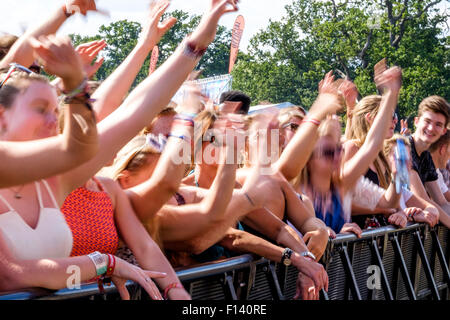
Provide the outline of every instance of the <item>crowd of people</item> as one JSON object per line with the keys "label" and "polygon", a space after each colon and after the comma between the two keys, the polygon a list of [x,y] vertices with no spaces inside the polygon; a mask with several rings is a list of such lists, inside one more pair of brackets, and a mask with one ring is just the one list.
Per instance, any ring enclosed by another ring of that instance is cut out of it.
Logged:
{"label": "crowd of people", "polygon": [[[214,38],[219,20],[225,14],[237,11],[238,0],[212,0],[195,31],[187,37],[163,64],[130,92],[131,87],[146,58],[161,38],[177,21],[172,17],[160,22],[170,1],[158,2],[151,7],[147,22],[133,51],[108,78],[99,83],[90,80],[101,65],[102,59],[94,60],[107,43],[96,41],[74,48],[69,38],[54,36],[60,26],[74,15],[96,10],[95,0],[70,0],[65,6],[56,8],[47,20],[18,38],[7,34],[1,38],[0,117],[0,288],[2,292],[33,287],[60,289],[68,287],[68,268],[76,266],[81,282],[98,281],[100,291],[104,283],[113,282],[123,299],[130,298],[125,283],[131,280],[141,285],[152,299],[189,300],[190,296],[177,277],[175,268],[250,253],[298,268],[296,299],[317,300],[321,289],[328,290],[328,276],[320,261],[330,239],[344,233],[352,233],[361,238],[362,230],[390,225],[403,229],[408,223],[442,224],[450,228],[450,200],[448,163],[450,155],[449,121],[450,105],[442,96],[425,97],[418,107],[412,134],[403,120],[400,133],[395,133],[398,122],[396,111],[403,72],[399,67],[388,67],[384,60],[375,66],[374,79],[378,94],[360,98],[357,87],[348,79],[336,79],[330,70],[319,84],[317,98],[308,111],[298,105],[283,109],[270,108],[248,115],[251,99],[241,91],[225,91],[216,105],[190,80],[194,69]],[[409,155],[401,169],[398,153],[399,140]],[[182,85],[185,89],[184,99],[178,105],[171,100]],[[410,181],[398,188],[397,179],[406,169]]]}

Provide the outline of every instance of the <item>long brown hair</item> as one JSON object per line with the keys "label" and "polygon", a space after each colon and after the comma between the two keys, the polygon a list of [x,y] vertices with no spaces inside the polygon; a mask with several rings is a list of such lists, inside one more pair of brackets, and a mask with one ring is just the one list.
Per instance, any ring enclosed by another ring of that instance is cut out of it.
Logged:
{"label": "long brown hair", "polygon": [[[374,119],[379,109],[382,97],[374,94],[363,98],[355,107],[352,120],[350,137],[358,147],[361,147],[365,141],[371,125],[367,119],[367,114],[372,119]],[[389,181],[391,173],[390,167],[383,151],[379,151],[377,159],[374,160],[374,164],[381,188],[382,187],[386,189],[389,187]],[[384,173],[381,168],[381,164],[385,167],[386,171]]]}

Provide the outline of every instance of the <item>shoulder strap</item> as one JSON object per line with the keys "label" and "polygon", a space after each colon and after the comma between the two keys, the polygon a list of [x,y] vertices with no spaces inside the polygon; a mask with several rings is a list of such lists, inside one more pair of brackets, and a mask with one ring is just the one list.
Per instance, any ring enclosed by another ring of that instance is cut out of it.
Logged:
{"label": "shoulder strap", "polygon": [[38,201],[41,209],[43,208],[42,196],[40,187],[38,182],[36,181],[34,181],[37,194]]}
{"label": "shoulder strap", "polygon": [[104,192],[104,189],[102,184],[96,177],[92,177],[92,180],[96,183],[98,187],[101,192]]}
{"label": "shoulder strap", "polygon": [[0,193],[0,200],[8,207],[9,211],[15,211],[12,207]]}
{"label": "shoulder strap", "polygon": [[55,208],[59,208],[59,207],[53,194],[50,187],[49,186],[46,180],[42,180],[42,181],[46,188],[49,194]]}

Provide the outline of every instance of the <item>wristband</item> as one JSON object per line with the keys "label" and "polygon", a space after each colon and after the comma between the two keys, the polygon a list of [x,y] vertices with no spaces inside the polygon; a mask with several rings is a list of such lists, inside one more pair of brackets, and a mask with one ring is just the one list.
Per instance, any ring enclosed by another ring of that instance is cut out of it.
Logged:
{"label": "wristband", "polygon": [[193,127],[195,126],[195,124],[193,120],[192,119],[188,119],[180,118],[175,117],[173,122],[174,124],[178,123],[183,125],[187,125]]}
{"label": "wristband", "polygon": [[168,136],[168,137],[172,137],[180,139],[185,141],[189,143],[190,143],[190,141],[189,137],[188,137],[184,135],[179,135],[170,133]]}
{"label": "wristband", "polygon": [[179,116],[193,120],[197,115],[196,113],[183,112],[179,112],[177,116],[174,117],[177,118]]}
{"label": "wristband", "polygon": [[107,271],[107,262],[104,255],[97,251],[87,255],[91,260],[94,264],[96,269],[97,276],[101,276],[105,274]]}
{"label": "wristband", "polygon": [[319,127],[321,123],[320,121],[313,118],[304,118],[306,119],[302,120],[302,123],[307,122],[313,123],[314,124]]}
{"label": "wristband", "polygon": [[182,54],[192,59],[196,60],[202,57],[206,51],[207,49],[208,48],[201,49],[197,49],[196,51],[196,46],[191,42],[187,39],[184,41],[183,41],[181,49],[182,50]]}
{"label": "wristband", "polygon": [[116,264],[116,260],[114,255],[108,254],[107,255],[109,259],[106,274],[105,276],[107,277],[111,277],[113,275],[115,268]]}
{"label": "wristband", "polygon": [[184,289],[184,288],[180,283],[176,282],[177,283],[172,283],[164,289],[164,293],[163,296],[165,300],[168,300],[168,294],[170,291],[170,290],[175,288]]}

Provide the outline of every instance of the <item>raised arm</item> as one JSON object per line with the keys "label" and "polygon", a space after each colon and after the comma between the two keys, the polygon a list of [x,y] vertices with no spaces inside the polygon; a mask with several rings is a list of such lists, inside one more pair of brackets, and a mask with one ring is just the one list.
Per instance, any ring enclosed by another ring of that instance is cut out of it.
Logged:
{"label": "raised arm", "polygon": [[[337,92],[333,86],[334,77],[329,72],[321,83],[321,86],[318,97],[311,108],[307,116],[307,120],[302,123],[295,135],[281,155],[279,160],[273,165],[274,169],[283,174],[288,181],[293,179],[298,176],[303,168],[306,164],[318,138],[318,132],[317,134],[318,125],[316,121],[320,122],[325,119],[327,115],[332,114],[342,108],[342,102],[336,94]],[[313,119],[313,122],[308,121]]]}
{"label": "raised arm", "polygon": [[377,85],[386,88],[382,96],[380,107],[367,135],[365,142],[352,158],[345,161],[341,177],[345,190],[351,190],[354,186],[361,175],[367,171],[371,163],[375,160],[383,145],[387,130],[392,120],[392,116],[397,105],[398,97],[401,84],[401,69],[396,66],[385,71],[374,79]]}
{"label": "raised arm", "polygon": [[166,20],[160,25],[158,25],[161,17],[169,5],[169,1],[158,3],[151,11],[147,23],[144,27],[136,46],[129,55],[122,63],[100,86],[93,95],[93,99],[97,100],[93,103],[94,109],[97,115],[98,121],[101,121],[114,111],[122,102],[128,92],[147,57],[149,53],[167,31],[176,23],[176,19],[171,17]]}
{"label": "raised arm", "polygon": [[29,43],[30,38],[38,38],[41,36],[48,36],[56,33],[63,23],[67,20],[70,15],[79,9],[80,14],[86,15],[88,11],[97,11],[96,5],[94,0],[72,0],[67,1],[67,5],[62,7],[60,6],[52,12],[51,16],[48,18],[41,24],[34,28],[29,30],[17,40],[8,53],[0,63],[0,68],[8,67],[10,63],[15,62],[27,67],[32,65],[34,60],[33,51],[30,42]]}
{"label": "raised arm", "polygon": [[[83,99],[71,99],[66,105],[67,109],[65,113],[65,127],[62,135],[40,140],[24,142],[0,142],[0,156],[2,165],[0,167],[0,187],[5,187],[33,181],[59,174],[74,168],[94,157],[98,149],[96,122],[93,112],[87,107]],[[58,38],[50,37],[34,45],[35,53],[41,60],[47,72],[61,77],[65,90],[70,92],[79,87],[83,83],[84,75],[82,70],[81,63],[68,38]]]}
{"label": "raised arm", "polygon": [[[160,224],[161,237],[163,241],[182,241],[193,237],[200,234],[209,228],[211,228],[225,220],[226,220],[228,204],[232,201],[233,191],[235,184],[235,177],[236,165],[230,164],[222,164],[219,168],[214,181],[210,189],[206,192],[205,196],[200,202],[196,203],[179,206],[164,206],[158,213]],[[234,219],[230,218],[228,224],[232,226]]]}
{"label": "raised arm", "polygon": [[[100,151],[94,159],[61,177],[61,183],[65,190],[60,196],[60,200],[64,199],[71,191],[84,183],[97,172],[107,163],[114,158],[115,154],[122,147],[141,130],[166,106],[200,59],[199,53],[211,43],[215,36],[218,21],[223,14],[237,10],[236,1],[229,0],[212,1],[212,6],[203,17],[199,25],[194,32],[180,48],[159,68],[145,80],[132,92],[118,109],[98,124],[99,140]],[[232,4],[232,8],[227,7]]]}
{"label": "raised arm", "polygon": [[199,93],[195,88],[191,88],[187,98],[180,106],[180,115],[176,116],[171,132],[163,152],[152,175],[148,180],[141,184],[128,189],[127,193],[137,213],[141,219],[151,219],[161,208],[175,193],[178,189],[185,172],[186,166],[191,163],[191,140],[194,136],[194,120],[187,114],[197,114],[201,109]]}

